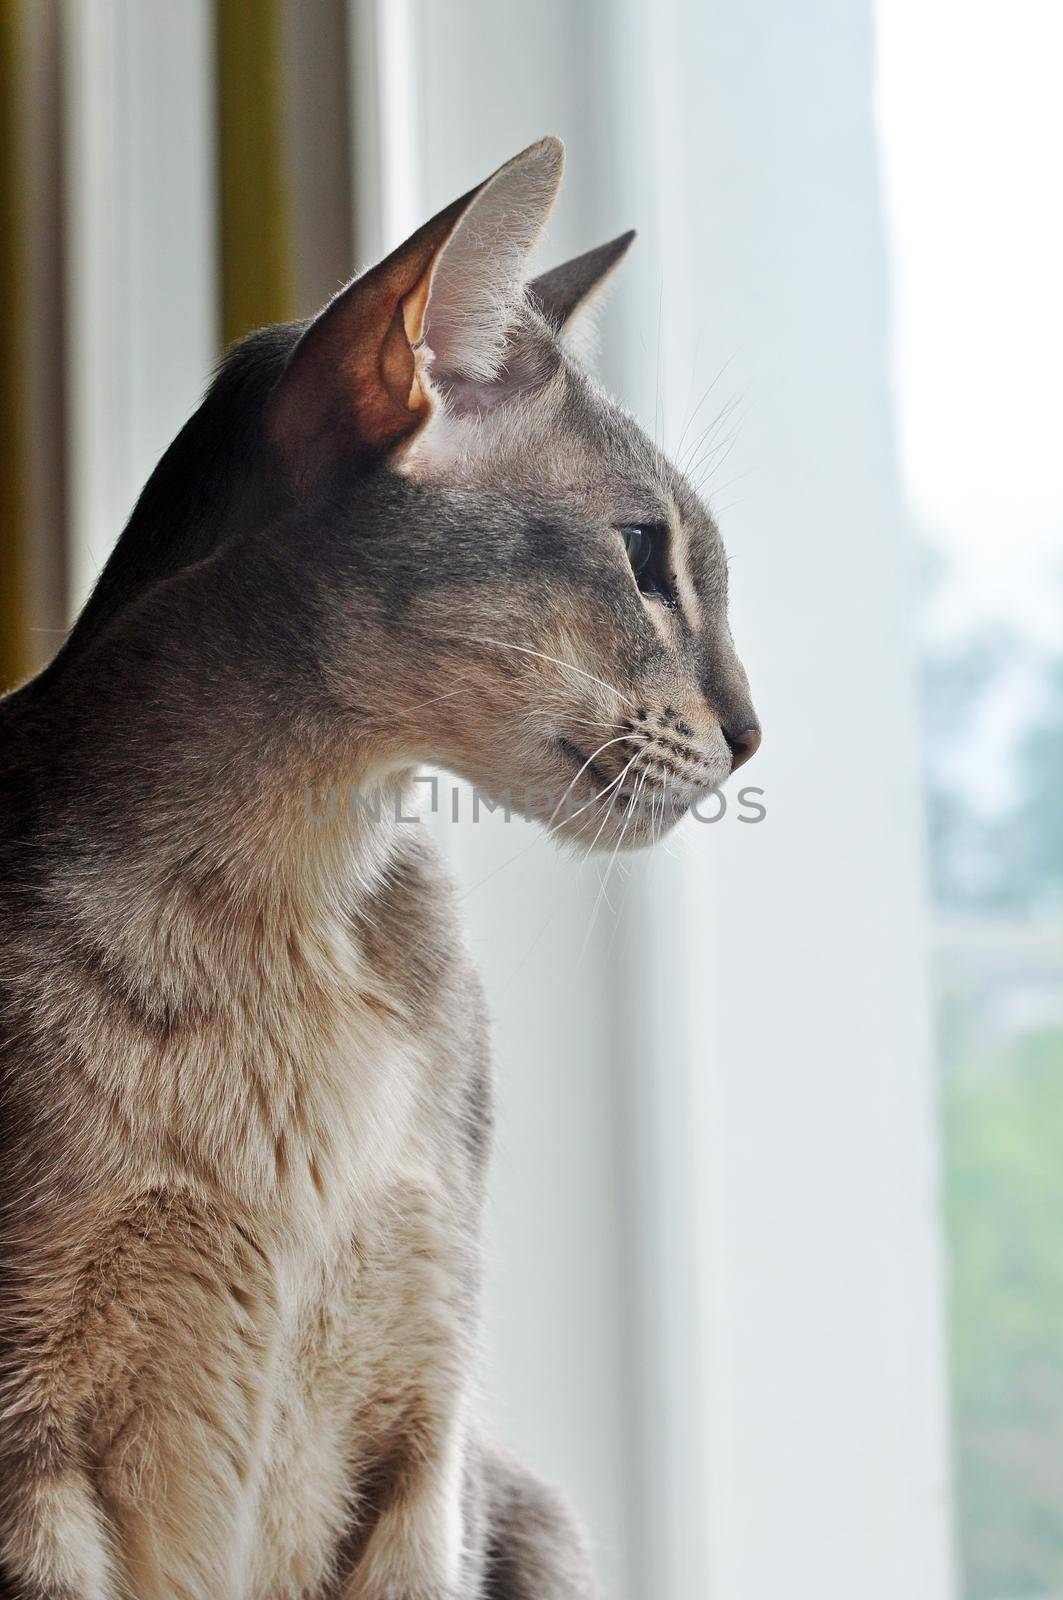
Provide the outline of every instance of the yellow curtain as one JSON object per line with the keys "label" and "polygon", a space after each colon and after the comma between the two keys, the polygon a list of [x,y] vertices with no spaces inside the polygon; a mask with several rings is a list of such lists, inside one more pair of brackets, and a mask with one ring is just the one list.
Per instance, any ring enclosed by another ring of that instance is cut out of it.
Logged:
{"label": "yellow curtain", "polygon": [[294,264],[290,186],[284,158],[285,151],[282,0],[216,0],[216,49],[220,194],[221,326],[226,346],[258,326],[288,319],[294,315]]}
{"label": "yellow curtain", "polygon": [[19,331],[25,311],[22,290],[23,215],[20,188],[18,119],[21,0],[0,0],[0,693],[14,686],[28,671],[29,649],[26,542],[26,488],[24,476],[24,424],[19,367]]}
{"label": "yellow curtain", "polygon": [[[222,334],[226,345],[256,327],[296,315],[294,224],[285,97],[285,21],[291,0],[214,0],[218,182],[219,286]],[[27,73],[29,29],[36,0],[0,0],[0,692],[15,685],[35,666],[34,614],[33,486],[27,475],[28,450],[24,327],[34,311],[27,274],[30,246],[24,116],[27,95],[34,92]]]}

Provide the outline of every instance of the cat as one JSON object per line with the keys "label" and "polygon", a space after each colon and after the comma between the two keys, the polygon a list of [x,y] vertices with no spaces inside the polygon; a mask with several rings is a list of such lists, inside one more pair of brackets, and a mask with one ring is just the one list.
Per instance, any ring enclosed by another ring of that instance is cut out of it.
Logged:
{"label": "cat", "polygon": [[[568,802],[544,820],[588,849],[646,844],[753,752],[761,736],[728,628],[726,564],[717,528],[689,485],[622,409],[601,393],[573,354],[575,331],[632,240],[629,234],[529,281],[528,260],[562,178],[563,147],[545,138],[444,210],[308,322],[258,331],[229,353],[203,402],[159,463],[69,639],[47,670],[0,703],[0,1595],[38,1600],[583,1600],[597,1592],[581,1534],[554,1494],[488,1442],[476,1413],[474,1386],[481,1206],[492,1115],[485,1009],[428,829],[397,822],[420,762],[446,767],[488,795],[543,792]],[[378,821],[358,806],[333,817],[307,803],[331,787],[383,794]]]}

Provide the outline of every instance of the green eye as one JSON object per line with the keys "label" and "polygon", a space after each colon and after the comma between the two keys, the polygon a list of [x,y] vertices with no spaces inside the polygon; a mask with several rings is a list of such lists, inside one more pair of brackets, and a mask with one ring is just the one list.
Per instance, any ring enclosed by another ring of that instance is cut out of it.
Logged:
{"label": "green eye", "polygon": [[641,525],[620,526],[619,531],[633,572],[637,578],[643,574],[653,552],[653,534],[651,528]]}

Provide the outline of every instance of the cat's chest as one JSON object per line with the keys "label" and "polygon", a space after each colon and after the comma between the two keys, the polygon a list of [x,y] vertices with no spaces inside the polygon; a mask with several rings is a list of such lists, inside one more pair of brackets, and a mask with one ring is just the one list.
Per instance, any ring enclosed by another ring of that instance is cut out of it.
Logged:
{"label": "cat's chest", "polygon": [[437,1171],[413,1168],[396,1172],[372,1213],[358,1217],[348,1237],[337,1235],[325,1256],[306,1241],[277,1265],[279,1320],[261,1377],[260,1464],[250,1487],[255,1535],[251,1542],[249,1598],[315,1592],[329,1558],[342,1539],[353,1497],[361,1500],[367,1520],[377,1514],[373,1497],[383,1468],[381,1450],[400,1448],[413,1418],[431,1418],[460,1384],[468,1358],[466,1318],[472,1240],[463,1228]]}
{"label": "cat's chest", "polygon": [[268,1174],[273,1205],[303,1239],[320,1227],[324,1236],[352,1228],[360,1217],[372,1217],[388,1193],[421,1166],[432,1146],[427,1115],[432,1064],[422,1032],[391,995],[383,995],[367,973],[357,970],[337,986],[337,993],[302,1011],[289,1010],[285,1036],[279,1041],[264,1036],[250,1051],[262,1076],[266,1098],[252,1114],[261,1130],[259,1165]]}
{"label": "cat's chest", "polygon": [[412,1184],[459,1181],[463,1156],[460,1126],[471,1069],[471,1038],[463,1038],[463,972],[445,947],[452,933],[438,915],[432,940],[427,925],[435,904],[430,894],[418,905],[394,883],[379,895],[357,925],[348,916],[287,964],[272,1005],[255,1015],[251,1058],[260,1062],[271,1148],[263,1153],[273,1161],[271,1193],[303,1211],[318,1212],[343,1228],[359,1217],[371,1219],[389,1194]]}
{"label": "cat's chest", "polygon": [[278,1321],[263,1382],[262,1458],[256,1493],[263,1595],[278,1592],[264,1578],[281,1572],[292,1593],[314,1588],[321,1553],[336,1547],[353,1493],[377,1471],[372,1440],[401,1438],[408,1418],[437,1403],[435,1372],[447,1371],[455,1384],[464,1366],[462,1326],[477,1243],[461,1198],[468,1180],[431,1083],[433,1072],[445,1077],[448,1063],[426,1055],[425,1042],[377,996],[348,1010],[330,1045],[336,1052],[301,1112],[292,1118],[284,1182],[275,1192],[277,1233],[271,1256]]}

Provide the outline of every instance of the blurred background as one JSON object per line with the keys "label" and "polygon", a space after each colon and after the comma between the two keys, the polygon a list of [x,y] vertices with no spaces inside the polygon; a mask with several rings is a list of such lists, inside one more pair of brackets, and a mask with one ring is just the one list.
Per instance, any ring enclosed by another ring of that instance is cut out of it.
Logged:
{"label": "blurred background", "polygon": [[519,821],[440,822],[494,1013],[502,1113],[491,1205],[483,1390],[503,1434],[583,1508],[613,1600],[1059,1600],[1063,1593],[1063,722],[1062,231],[1058,201],[1063,11],[1047,0],[650,0],[0,0],[0,679],[10,687],[54,653],[159,453],[195,404],[222,349],[255,325],[310,313],[348,277],[533,138],[556,131],[569,146],[567,185],[541,256],[544,266],[636,225],[641,236],[603,319],[600,370],[651,431],[686,462],[718,515],[732,556],[735,629],[765,728],[764,750],[742,776],[761,791],[762,821],[689,822],[654,858],[578,863]]}

